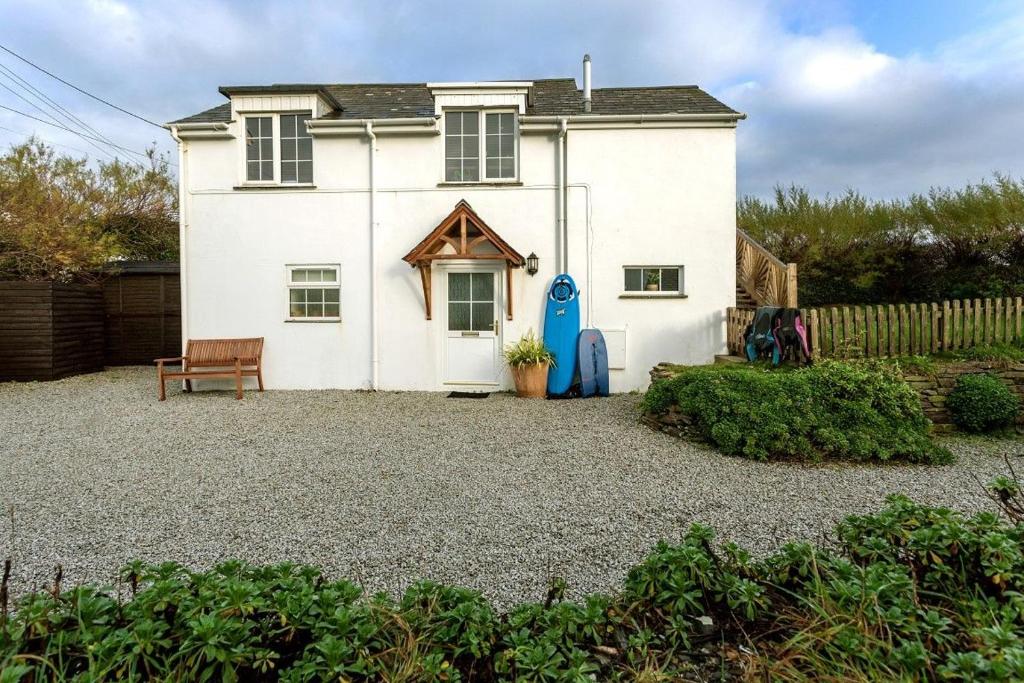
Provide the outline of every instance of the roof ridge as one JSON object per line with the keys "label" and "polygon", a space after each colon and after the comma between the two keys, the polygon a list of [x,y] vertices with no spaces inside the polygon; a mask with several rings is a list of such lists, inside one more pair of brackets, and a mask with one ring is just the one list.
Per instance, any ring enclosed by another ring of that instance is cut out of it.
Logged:
{"label": "roof ridge", "polygon": [[700,86],[695,84],[687,84],[685,85],[669,85],[647,86],[619,86],[599,88],[591,88],[595,91],[610,90],[654,90],[677,89],[700,89]]}

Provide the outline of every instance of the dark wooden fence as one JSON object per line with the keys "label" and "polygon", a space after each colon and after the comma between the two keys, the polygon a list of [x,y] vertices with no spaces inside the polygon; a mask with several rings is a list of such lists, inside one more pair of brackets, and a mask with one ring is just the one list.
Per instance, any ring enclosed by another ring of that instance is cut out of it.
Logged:
{"label": "dark wooden fence", "polygon": [[[1015,343],[1024,338],[1024,300],[1017,298],[954,300],[931,303],[830,307],[801,309],[812,353],[816,357],[890,357],[920,355],[994,344]],[[742,333],[754,317],[754,310],[730,308],[727,312],[728,344],[730,353],[742,355]]]}
{"label": "dark wooden fence", "polygon": [[106,340],[105,359],[106,365],[149,365],[157,357],[180,356],[182,346],[181,333],[179,268],[177,263],[120,263],[117,274],[105,281],[103,286],[106,323]]}
{"label": "dark wooden fence", "polygon": [[0,282],[0,380],[50,380],[102,369],[106,365],[151,364],[154,358],[180,355],[181,345],[180,318],[180,289],[177,263],[122,263],[115,274],[105,280],[102,286],[43,282],[9,281]]}
{"label": "dark wooden fence", "polygon": [[10,281],[0,283],[0,380],[49,380],[102,369],[104,362],[104,321],[102,305],[102,290],[97,286],[43,282]]}

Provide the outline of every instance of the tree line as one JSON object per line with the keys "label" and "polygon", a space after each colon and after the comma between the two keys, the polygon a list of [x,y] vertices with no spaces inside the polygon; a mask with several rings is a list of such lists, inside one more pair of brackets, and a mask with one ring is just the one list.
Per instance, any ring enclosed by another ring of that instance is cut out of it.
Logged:
{"label": "tree line", "polygon": [[889,303],[1024,295],[1024,181],[997,174],[993,179],[959,189],[933,188],[927,193],[889,201],[871,200],[852,190],[838,197],[813,198],[803,187],[776,187],[772,200],[744,197],[737,205],[737,225],[783,261],[798,263],[800,303],[808,306],[847,303]]}
{"label": "tree line", "polygon": [[140,164],[117,160],[90,165],[87,160],[56,153],[53,148],[34,138],[12,147],[0,158],[0,279],[71,281],[92,281],[100,279],[119,260],[178,260],[177,189],[167,159],[150,150],[146,161]]}

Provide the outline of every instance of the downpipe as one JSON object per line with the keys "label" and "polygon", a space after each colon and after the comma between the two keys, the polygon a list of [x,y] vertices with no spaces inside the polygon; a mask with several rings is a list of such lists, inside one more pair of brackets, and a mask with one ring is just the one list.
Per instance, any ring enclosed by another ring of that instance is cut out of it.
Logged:
{"label": "downpipe", "polygon": [[379,383],[379,341],[378,318],[378,277],[376,253],[376,195],[375,166],[376,136],[373,130],[373,122],[368,120],[365,123],[365,132],[369,142],[369,195],[370,199],[369,210],[369,233],[371,309],[370,313],[371,321],[371,390],[377,390]]}
{"label": "downpipe", "polygon": [[561,264],[560,272],[568,272],[568,250],[566,192],[567,141],[568,117],[560,117],[559,122],[559,130],[557,142],[558,146],[558,176],[557,229],[557,238],[560,244],[559,253]]}

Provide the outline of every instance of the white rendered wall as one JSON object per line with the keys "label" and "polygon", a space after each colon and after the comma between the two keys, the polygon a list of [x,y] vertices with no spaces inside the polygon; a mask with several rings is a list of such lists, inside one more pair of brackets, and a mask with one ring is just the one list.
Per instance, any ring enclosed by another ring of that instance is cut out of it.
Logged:
{"label": "white rendered wall", "polygon": [[[188,141],[187,294],[189,337],[265,336],[264,377],[269,388],[367,388],[370,384],[370,344],[368,143],[363,137],[319,137],[314,140],[314,189],[234,190],[240,181],[240,139]],[[730,128],[569,130],[569,270],[582,289],[582,323],[626,331],[626,368],[612,371],[613,392],[644,388],[652,365],[660,361],[705,363],[724,350],[724,310],[733,303],[735,288],[735,136]],[[541,332],[546,286],[556,272],[556,148],[554,134],[524,134],[521,139],[521,187],[442,186],[442,137],[379,135],[377,143],[377,245],[380,291],[380,389],[444,390],[442,371],[443,316],[436,309],[444,304],[442,268],[434,267],[434,320],[426,321],[419,273],[400,259],[463,199],[520,254],[537,253],[541,271],[532,278],[522,270],[513,270],[514,321],[503,320],[503,344],[516,339],[530,328]],[[286,264],[341,264],[341,323],[287,322]],[[623,299],[623,264],[684,265],[687,299]],[[588,231],[588,198],[592,214]]]}

